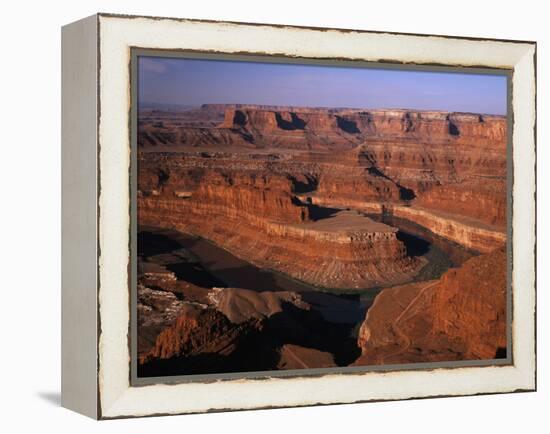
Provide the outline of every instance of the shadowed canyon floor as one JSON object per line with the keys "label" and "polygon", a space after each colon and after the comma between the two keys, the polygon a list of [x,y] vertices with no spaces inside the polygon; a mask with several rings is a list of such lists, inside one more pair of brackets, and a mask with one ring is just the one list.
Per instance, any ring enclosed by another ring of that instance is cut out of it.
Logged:
{"label": "shadowed canyon floor", "polygon": [[152,110],[140,112],[138,138],[138,375],[143,376],[181,375],[455,360],[490,359],[506,355],[506,253],[506,121],[504,117],[459,113],[307,108],[237,105],[206,105],[199,108],[176,112]]}

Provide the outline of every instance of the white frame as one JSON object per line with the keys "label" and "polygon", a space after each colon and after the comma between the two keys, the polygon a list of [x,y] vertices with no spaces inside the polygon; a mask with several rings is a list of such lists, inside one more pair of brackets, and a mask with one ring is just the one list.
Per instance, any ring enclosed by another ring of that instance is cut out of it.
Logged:
{"label": "white frame", "polygon": [[[97,315],[94,321],[74,314],[76,302],[68,295],[71,272],[64,276],[63,350],[64,370],[63,405],[97,418],[108,418],[260,408],[494,393],[536,390],[535,317],[535,119],[535,43],[325,29],[107,15],[101,14],[68,26],[64,30],[64,62],[95,55],[97,102],[90,96],[89,105],[97,104],[97,134],[94,151],[98,152],[97,167],[93,166],[97,175],[96,217],[97,243],[86,250],[99,252],[97,261],[89,266],[97,271]],[[360,60],[513,69],[513,179],[522,181],[513,183],[513,257],[512,272],[513,298],[513,364],[505,366],[446,368],[427,370],[327,374],[315,377],[252,379],[231,379],[170,385],[162,384],[131,387],[128,339],[130,308],[128,285],[129,257],[130,194],[128,177],[130,165],[129,101],[130,97],[130,47],[280,55],[313,58],[343,58]],[[97,353],[92,367],[73,366],[70,362],[82,345],[68,329],[77,325],[93,332],[86,334],[86,358],[92,353],[87,340],[95,340]],[[76,144],[70,133],[92,117],[80,108],[82,119],[64,126],[64,155]],[[82,77],[67,78],[67,85],[64,78],[64,108],[76,103],[70,93]],[[80,175],[68,173],[64,194],[67,210],[63,220],[70,219],[71,200],[69,183]],[[65,41],[68,34],[72,41],[82,38],[81,48]],[[70,291],[90,291],[89,285],[75,290],[74,279]],[[69,250],[73,241],[64,239],[63,250]],[[89,38],[97,38],[97,45],[87,44]],[[90,87],[92,78],[82,71]],[[79,376],[88,380],[80,380],[78,387],[74,384]]]}

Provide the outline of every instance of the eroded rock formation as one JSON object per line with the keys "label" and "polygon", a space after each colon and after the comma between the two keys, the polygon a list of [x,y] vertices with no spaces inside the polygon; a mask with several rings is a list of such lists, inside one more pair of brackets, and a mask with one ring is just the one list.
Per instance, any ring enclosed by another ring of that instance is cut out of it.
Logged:
{"label": "eroded rock formation", "polygon": [[292,305],[303,310],[309,310],[310,306],[296,293],[285,291],[274,292],[268,291],[261,292],[237,288],[214,288],[208,295],[210,301],[216,310],[221,312],[232,322],[238,324],[245,322],[253,318],[258,319],[268,318],[275,314],[282,313],[286,304]]}
{"label": "eroded rock formation", "polygon": [[[307,201],[328,207],[383,210],[385,204],[420,208],[425,213],[433,213],[437,218],[424,218],[423,224],[434,227],[443,236],[452,237],[452,231],[441,229],[441,211],[451,227],[467,225],[471,230],[464,230],[452,240],[474,250],[485,251],[494,247],[500,236],[489,236],[487,243],[478,230],[498,233],[504,238],[506,222],[506,122],[505,117],[454,113],[389,110],[317,109],[238,105],[207,105],[196,112],[218,113],[218,126],[204,126],[182,121],[175,115],[166,119],[140,123],[140,193],[152,203],[154,197],[176,201],[196,198],[204,207],[222,207],[234,217],[235,210],[252,215],[252,220],[264,217],[274,221],[299,223],[310,220],[310,209],[300,202]],[[151,138],[162,133],[167,135],[162,140]],[[252,197],[261,191],[263,198]],[[224,140],[214,139],[218,135],[224,135]],[[209,136],[197,139],[196,134]]]}
{"label": "eroded rock formation", "polygon": [[341,288],[353,288],[392,284],[407,281],[417,273],[424,264],[420,259],[407,257],[405,247],[396,237],[397,229],[373,221],[367,217],[351,211],[334,212],[324,218],[316,220],[315,212],[320,212],[313,206],[301,202],[292,192],[292,181],[285,177],[266,173],[248,172],[245,166],[236,174],[226,169],[221,173],[214,171],[206,172],[201,181],[188,197],[179,197],[167,188],[161,188],[158,194],[143,195],[139,202],[138,217],[141,224],[160,227],[169,227],[209,239],[240,257],[260,266],[279,270],[296,278],[319,286]]}
{"label": "eroded rock formation", "polygon": [[[506,347],[504,327],[506,266],[505,255],[507,212],[506,118],[475,114],[398,110],[366,110],[211,104],[186,112],[141,111],[138,135],[138,221],[141,228],[161,228],[200,237],[252,264],[324,289],[356,290],[383,286],[361,327],[358,340],[362,353],[356,364],[398,363],[424,361],[491,358],[502,354]],[[144,376],[162,373],[201,373],[206,364],[210,372],[340,366],[350,364],[357,356],[355,343],[350,344],[350,324],[337,324],[326,319],[298,293],[228,285],[178,245],[140,255],[138,303],[139,351]],[[463,266],[446,272],[426,273],[426,267],[441,253],[431,252],[391,223],[381,223],[383,215],[407,220],[462,249],[456,256],[463,259],[440,261],[438,267]],[[147,241],[148,248],[155,250],[155,243]]]}
{"label": "eroded rock formation", "polygon": [[384,289],[377,297],[360,329],[358,341],[362,349],[362,355],[354,364],[360,365],[407,363],[433,361],[489,359],[506,356],[506,254],[503,248],[493,252],[469,259],[460,268],[448,270],[439,280],[416,283]]}
{"label": "eroded rock formation", "polygon": [[170,359],[181,357],[191,358],[198,355],[212,353],[221,356],[226,356],[234,352],[247,333],[251,332],[254,328],[259,327],[259,321],[255,320],[244,321],[237,325],[228,320],[224,315],[214,309],[204,308],[186,304],[179,312],[173,324],[166,328],[157,336],[154,346],[142,359],[143,364],[152,359]]}
{"label": "eroded rock formation", "polygon": [[[138,371],[140,376],[173,375],[279,369],[297,369],[305,367],[332,366],[349,363],[359,354],[354,340],[349,334],[350,325],[333,324],[328,321],[295,291],[268,290],[264,291],[260,281],[255,281],[255,289],[248,289],[220,286],[223,282],[206,270],[189,249],[194,246],[192,237],[179,238],[174,231],[141,232],[138,267]],[[244,270],[239,274],[243,283],[247,282]],[[312,297],[317,307],[320,301],[318,297]]]}

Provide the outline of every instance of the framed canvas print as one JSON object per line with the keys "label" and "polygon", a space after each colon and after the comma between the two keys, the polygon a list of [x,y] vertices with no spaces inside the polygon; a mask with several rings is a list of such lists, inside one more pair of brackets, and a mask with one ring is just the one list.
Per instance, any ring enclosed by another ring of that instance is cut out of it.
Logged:
{"label": "framed canvas print", "polygon": [[527,42],[99,14],[65,26],[62,33],[63,75],[62,404],[97,419],[276,407],[528,391],[536,389],[535,320],[535,42]]}

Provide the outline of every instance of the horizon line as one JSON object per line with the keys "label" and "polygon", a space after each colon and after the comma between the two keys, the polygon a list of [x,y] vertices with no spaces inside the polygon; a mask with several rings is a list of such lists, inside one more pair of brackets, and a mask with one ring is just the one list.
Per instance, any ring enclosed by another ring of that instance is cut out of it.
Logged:
{"label": "horizon line", "polygon": [[499,114],[501,113],[496,113],[465,111],[459,111],[443,109],[421,109],[402,107],[371,107],[333,106],[310,106],[271,104],[245,103],[203,103],[196,105],[192,104],[174,103],[158,102],[149,101],[145,102],[138,102],[137,106],[150,105],[169,106],[193,108],[201,108],[205,106],[246,106],[271,107],[284,107],[298,109],[316,109],[339,110],[354,110],[377,111],[403,111],[428,113],[432,112],[445,113],[467,114],[491,116],[507,117],[509,113]]}

